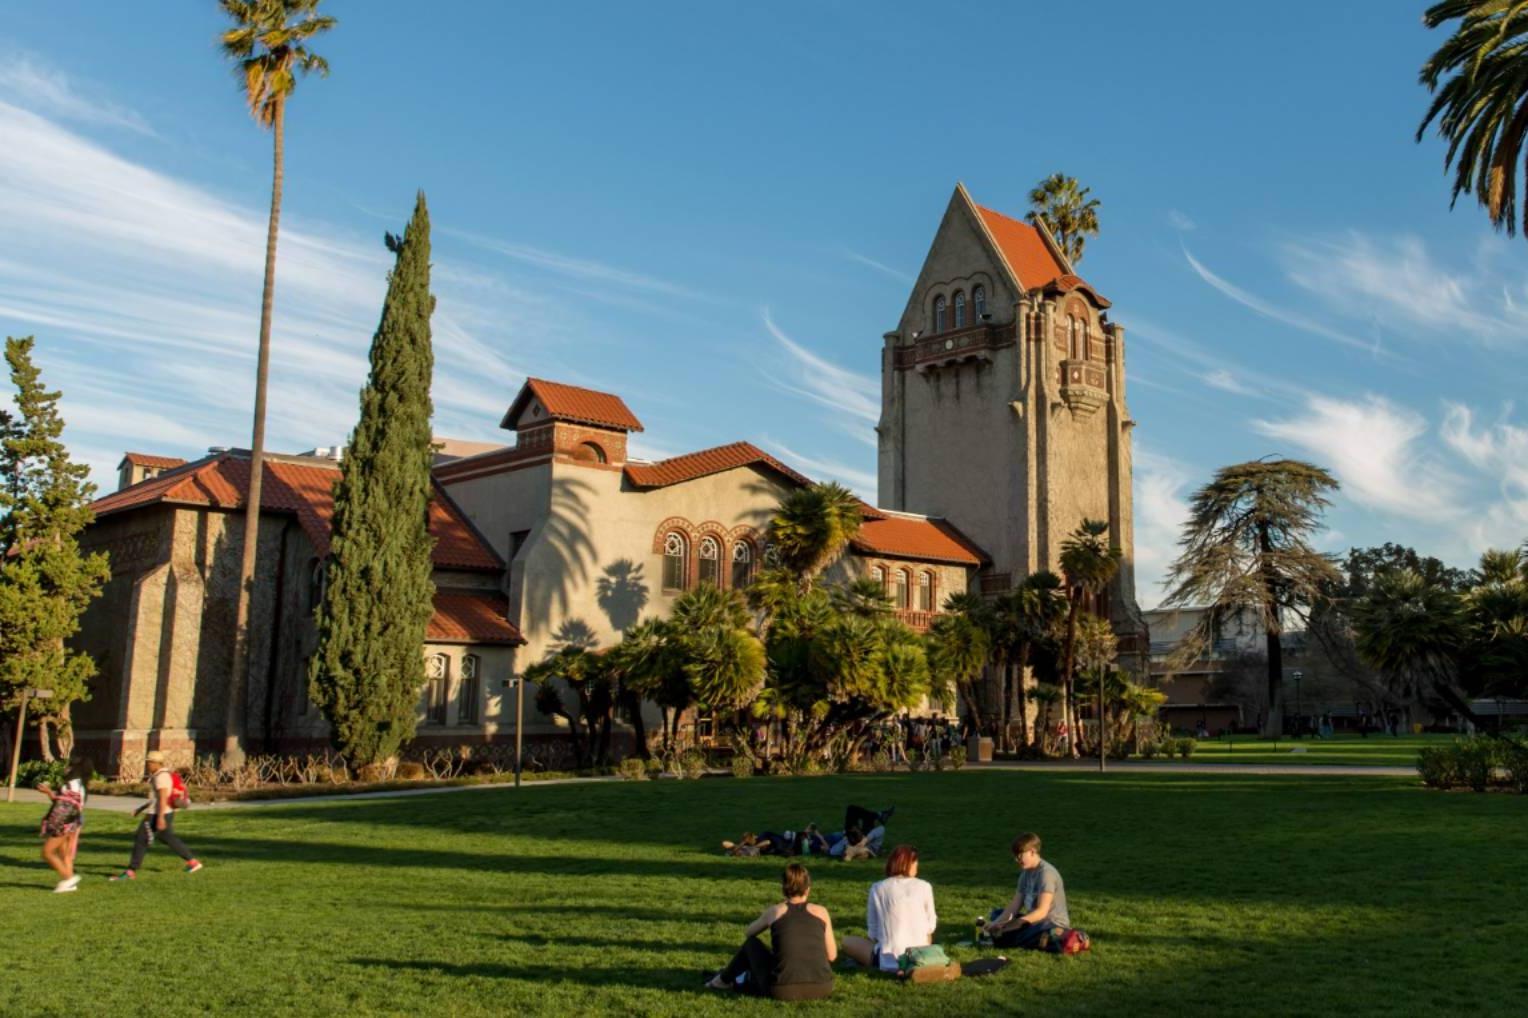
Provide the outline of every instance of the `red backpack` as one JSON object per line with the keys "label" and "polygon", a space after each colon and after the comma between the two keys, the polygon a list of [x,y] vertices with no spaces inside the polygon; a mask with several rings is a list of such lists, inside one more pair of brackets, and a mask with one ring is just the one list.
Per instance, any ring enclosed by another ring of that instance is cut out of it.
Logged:
{"label": "red backpack", "polygon": [[172,784],[171,794],[169,798],[169,805],[172,810],[182,810],[190,807],[191,803],[187,787],[181,775],[176,771],[171,770],[170,773]]}

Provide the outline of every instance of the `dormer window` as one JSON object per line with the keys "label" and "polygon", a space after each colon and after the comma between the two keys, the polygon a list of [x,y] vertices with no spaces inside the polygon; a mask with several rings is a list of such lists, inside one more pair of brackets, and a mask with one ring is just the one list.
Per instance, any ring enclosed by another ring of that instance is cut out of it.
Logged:
{"label": "dormer window", "polygon": [[980,285],[973,287],[972,298],[973,312],[975,320],[979,322],[983,320],[986,313],[986,297],[984,287]]}
{"label": "dormer window", "polygon": [[947,327],[947,304],[945,296],[941,295],[935,298],[933,308],[933,332],[938,333],[945,331]]}
{"label": "dormer window", "polygon": [[957,291],[954,296],[953,300],[954,308],[954,327],[957,329],[963,328],[966,324],[966,299],[965,294],[961,291]]}

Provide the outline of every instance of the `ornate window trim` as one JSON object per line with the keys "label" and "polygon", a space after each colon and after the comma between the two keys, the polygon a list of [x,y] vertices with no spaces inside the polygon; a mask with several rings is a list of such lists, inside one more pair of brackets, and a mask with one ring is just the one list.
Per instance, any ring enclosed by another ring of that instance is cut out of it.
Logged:
{"label": "ornate window trim", "polygon": [[937,334],[947,330],[947,300],[942,294],[935,297],[933,302],[932,321],[932,331]]}
{"label": "ornate window trim", "polygon": [[964,291],[957,290],[953,296],[952,302],[953,314],[953,328],[958,329],[964,328],[967,323],[967,303]]}
{"label": "ornate window trim", "polygon": [[975,284],[972,290],[972,301],[973,317],[975,321],[981,322],[986,312],[986,294],[985,287],[980,284]]}
{"label": "ornate window trim", "polygon": [[462,655],[459,670],[457,725],[476,725],[480,723],[482,708],[482,664],[480,655],[470,653]]}
{"label": "ornate window trim", "polygon": [[[676,529],[664,534],[662,551],[663,562],[660,580],[662,590],[672,592],[681,592],[690,588],[693,559],[691,552],[695,545],[688,535]],[[679,581],[677,585],[670,583],[670,559],[679,559],[677,575]]]}

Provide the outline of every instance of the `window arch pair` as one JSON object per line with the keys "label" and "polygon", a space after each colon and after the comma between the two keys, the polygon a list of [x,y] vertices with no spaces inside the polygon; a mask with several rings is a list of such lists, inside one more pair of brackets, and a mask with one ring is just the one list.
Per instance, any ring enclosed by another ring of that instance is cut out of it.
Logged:
{"label": "window arch pair", "polygon": [[1090,323],[1083,315],[1069,315],[1069,337],[1070,359],[1077,360],[1085,360],[1090,359],[1091,346],[1091,328]]}
{"label": "window arch pair", "polygon": [[[426,659],[426,681],[422,696],[423,721],[431,725],[445,725],[448,721],[448,706],[451,696],[451,659],[446,653],[434,653]],[[475,654],[464,654],[461,659],[456,693],[458,698],[457,725],[475,725],[479,723],[482,692],[481,675],[481,658]]]}
{"label": "window arch pair", "polygon": [[950,328],[961,329],[972,323],[981,321],[986,314],[986,296],[984,286],[976,285],[972,290],[970,303],[972,314],[968,317],[967,311],[968,307],[966,293],[958,289],[949,301],[943,294],[936,296],[933,305],[933,333],[943,332]]}
{"label": "window arch pair", "polygon": [[935,597],[935,578],[931,570],[918,570],[915,577],[913,569],[904,566],[889,571],[881,566],[873,566],[870,571],[870,578],[881,586],[889,596],[895,609],[901,611],[914,610],[929,612],[934,611]]}

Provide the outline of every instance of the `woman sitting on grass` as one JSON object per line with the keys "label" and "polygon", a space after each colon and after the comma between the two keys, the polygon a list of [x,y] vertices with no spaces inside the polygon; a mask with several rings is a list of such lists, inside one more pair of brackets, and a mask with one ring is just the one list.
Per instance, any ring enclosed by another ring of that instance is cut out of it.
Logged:
{"label": "woman sitting on grass", "polygon": [[[730,963],[706,983],[707,988],[740,992],[785,1001],[815,1000],[830,996],[833,986],[831,963],[838,957],[830,915],[821,905],[807,903],[812,881],[806,868],[794,862],[785,868],[782,879],[784,901],[767,907],[745,931],[745,942]],[[758,936],[768,927],[773,948],[765,946]]]}
{"label": "woman sitting on grass", "polygon": [[886,879],[871,885],[867,905],[867,922],[868,938],[848,935],[843,942],[844,953],[861,965],[891,972],[898,971],[898,959],[908,948],[930,945],[938,921],[931,884],[918,878],[918,852],[912,845],[898,845],[886,861]]}

